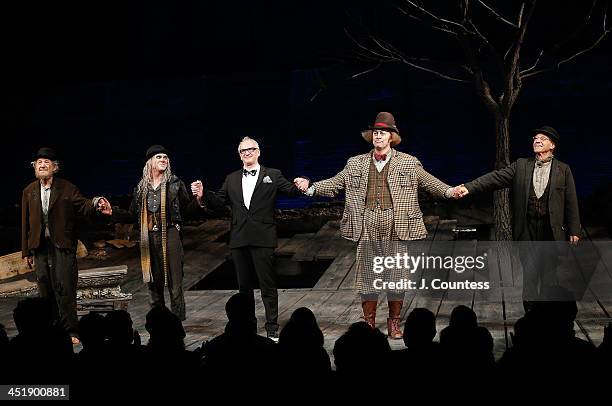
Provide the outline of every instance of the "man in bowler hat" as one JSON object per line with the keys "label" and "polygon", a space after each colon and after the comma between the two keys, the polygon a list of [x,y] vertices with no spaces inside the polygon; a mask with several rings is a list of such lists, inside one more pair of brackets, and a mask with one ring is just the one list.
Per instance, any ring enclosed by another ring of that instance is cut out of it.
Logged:
{"label": "man in bowler hat", "polygon": [[559,133],[549,125],[532,130],[532,144],[534,156],[529,158],[520,158],[505,168],[491,172],[461,186],[459,192],[459,196],[511,187],[513,240],[518,241],[531,241],[550,242],[542,245],[537,253],[533,244],[520,243],[521,262],[523,266],[523,297],[525,310],[529,310],[533,302],[546,299],[546,289],[556,284],[555,273],[557,252],[552,241],[568,241],[575,244],[580,238],[581,228],[576,190],[570,166],[556,158],[554,154],[560,143]]}
{"label": "man in bowler hat", "polygon": [[22,199],[22,230],[21,234],[22,256],[27,266],[34,267],[40,296],[51,299],[53,310],[61,325],[72,337],[73,344],[79,344],[77,327],[76,296],[78,273],[76,257],[77,238],[75,234],[78,216],[91,217],[98,211],[110,216],[110,204],[103,196],[90,199],[83,197],[76,185],[55,176],[59,169],[59,163],[55,150],[45,147],[38,150],[32,163],[36,179],[23,190]]}

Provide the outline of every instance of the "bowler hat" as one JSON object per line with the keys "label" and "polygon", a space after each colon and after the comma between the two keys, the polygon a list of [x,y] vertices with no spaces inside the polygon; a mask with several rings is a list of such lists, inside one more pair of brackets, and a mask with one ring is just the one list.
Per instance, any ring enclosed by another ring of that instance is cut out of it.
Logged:
{"label": "bowler hat", "polygon": [[373,125],[368,128],[368,130],[362,131],[362,137],[371,144],[372,142],[372,130],[383,130],[391,132],[392,136],[391,141],[391,145],[396,145],[401,142],[401,138],[399,134],[399,131],[396,125],[394,117],[391,113],[387,112],[379,112],[377,115]]}
{"label": "bowler hat", "polygon": [[34,161],[40,158],[43,158],[48,159],[52,161],[56,161],[57,160],[57,156],[55,152],[52,148],[46,147],[41,147],[37,152],[34,157]]}
{"label": "bowler hat", "polygon": [[162,146],[160,145],[153,145],[148,148],[146,152],[146,156],[145,160],[147,160],[157,154],[164,154],[169,155],[168,151]]}
{"label": "bowler hat", "polygon": [[558,133],[553,127],[547,126],[542,126],[542,127],[532,130],[532,133],[534,136],[538,134],[543,134],[550,138],[555,144],[559,144],[560,138]]}

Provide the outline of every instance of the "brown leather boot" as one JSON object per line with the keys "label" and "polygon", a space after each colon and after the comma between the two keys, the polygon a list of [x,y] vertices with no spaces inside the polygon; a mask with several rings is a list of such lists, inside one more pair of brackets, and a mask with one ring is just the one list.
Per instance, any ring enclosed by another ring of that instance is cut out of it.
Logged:
{"label": "brown leather boot", "polygon": [[376,328],[376,324],[375,319],[376,315],[377,301],[363,301],[362,306],[364,317],[365,322],[369,325],[374,329]]}
{"label": "brown leather boot", "polygon": [[400,318],[403,301],[388,301],[389,311],[389,317],[387,320],[388,332],[388,336],[392,339],[402,339],[403,335],[400,326]]}

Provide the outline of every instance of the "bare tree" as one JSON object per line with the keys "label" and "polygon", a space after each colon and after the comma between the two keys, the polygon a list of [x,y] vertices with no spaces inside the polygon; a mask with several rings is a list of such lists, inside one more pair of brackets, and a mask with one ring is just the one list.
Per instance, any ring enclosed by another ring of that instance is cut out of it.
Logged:
{"label": "bare tree", "polygon": [[[451,61],[415,56],[412,49],[402,49],[401,45],[408,41],[393,39],[363,29],[357,33],[346,30],[347,34],[354,44],[357,56],[360,60],[373,63],[373,67],[352,77],[358,76],[376,69],[384,63],[398,62],[419,70],[425,71],[447,80],[472,83],[479,97],[494,117],[496,140],[496,170],[510,164],[510,117],[525,80],[556,69],[597,46],[608,33],[607,20],[608,0],[591,0],[584,9],[584,14],[571,14],[573,28],[557,34],[555,43],[531,46],[530,52],[525,51],[527,33],[536,10],[545,19],[548,11],[543,8],[537,9],[538,0],[512,1],[498,1],[494,7],[494,0],[462,0],[451,2],[403,0],[401,4],[394,6],[393,11],[413,25],[417,22],[427,30],[425,35],[441,34],[445,45],[456,48],[458,57]],[[508,189],[495,192],[494,203],[495,231],[497,240],[510,240],[512,235]],[[546,7],[562,7],[560,1]],[[583,5],[588,2],[581,0],[575,0]],[[552,18],[559,14],[550,12]]]}

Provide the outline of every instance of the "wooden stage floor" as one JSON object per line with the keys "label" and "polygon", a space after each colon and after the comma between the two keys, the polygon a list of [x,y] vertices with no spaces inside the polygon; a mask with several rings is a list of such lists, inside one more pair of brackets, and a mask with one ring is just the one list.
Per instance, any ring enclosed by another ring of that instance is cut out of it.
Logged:
{"label": "wooden stage floor", "polygon": [[[325,259],[332,262],[312,288],[300,289],[280,289],[279,294],[279,323],[284,325],[294,310],[300,307],[308,307],[315,313],[325,337],[325,346],[331,354],[335,340],[346,331],[349,325],[360,320],[361,314],[360,299],[354,290],[355,250],[353,243],[340,239],[338,221],[330,221],[316,233],[300,234],[279,241],[277,256],[289,257],[294,261],[313,261]],[[185,279],[184,283],[187,313],[185,324],[187,349],[194,349],[222,332],[226,324],[225,303],[236,290],[189,290],[229,259],[229,250],[225,242],[219,241],[229,228],[227,220],[210,220],[205,223],[185,228]],[[403,320],[413,308],[426,307],[436,314],[438,333],[446,326],[453,308],[461,304],[472,308],[478,316],[479,324],[488,328],[494,338],[496,359],[511,345],[510,332],[515,321],[523,315],[521,294],[515,283],[508,283],[514,276],[501,266],[498,273],[499,277],[493,288],[484,293],[474,291],[461,294],[448,290],[426,295],[417,290],[407,292],[402,313]],[[147,291],[141,280],[137,247],[119,250],[110,247],[109,255],[102,260],[87,257],[79,261],[80,269],[128,264],[128,275],[121,290],[134,294],[128,310],[145,344],[148,336],[144,327],[145,316],[149,308]],[[612,301],[607,300],[612,294],[611,257],[601,259],[606,267],[602,273],[611,279],[603,285],[611,289],[605,296],[591,290],[579,304],[579,311],[575,326],[577,336],[598,345],[603,337],[603,327],[612,320]],[[426,218],[430,241],[447,241],[453,239],[456,221]],[[0,299],[0,323],[4,324],[10,337],[16,334],[11,312],[19,298]],[[387,304],[384,296],[380,299],[377,317],[378,327],[386,333]],[[264,334],[263,305],[258,291],[255,292],[259,331]],[[592,229],[588,235],[594,240],[610,240],[599,229]],[[403,340],[389,340],[394,350],[403,348]]]}

